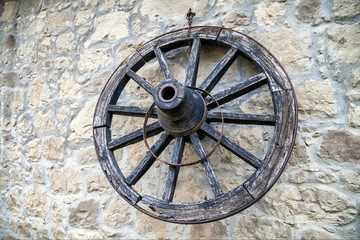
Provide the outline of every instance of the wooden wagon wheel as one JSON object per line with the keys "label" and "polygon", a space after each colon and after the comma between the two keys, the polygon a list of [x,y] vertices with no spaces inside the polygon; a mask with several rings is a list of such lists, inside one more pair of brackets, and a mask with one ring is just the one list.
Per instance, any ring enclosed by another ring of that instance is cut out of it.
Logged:
{"label": "wooden wagon wheel", "polygon": [[[187,28],[163,35],[150,41],[139,48],[124,61],[111,76],[101,94],[96,107],[93,125],[95,145],[99,161],[106,176],[114,188],[126,201],[139,210],[151,216],[164,221],[179,223],[202,223],[221,219],[241,211],[260,199],[274,184],[285,167],[293,147],[297,126],[297,107],[294,90],[286,73],[274,56],[260,44],[246,35],[227,29],[215,27],[193,27],[189,36]],[[173,202],[175,187],[186,141],[193,145],[199,158],[194,161],[202,165],[214,195],[212,198],[194,202]],[[246,180],[230,191],[224,192],[211,164],[211,158],[205,151],[199,136],[207,136],[254,168],[252,175]],[[273,136],[264,157],[260,159],[217,130],[211,123],[222,121],[226,124],[244,125],[249,124],[273,126]],[[171,141],[174,145],[170,159],[164,160],[169,166],[162,199],[138,193],[133,187],[152,166],[158,157],[168,146]],[[274,115],[240,113],[235,112],[219,111],[219,107],[254,90],[267,85],[273,101]],[[144,137],[158,136],[157,140],[138,163],[133,171],[126,176],[119,167],[114,151],[142,141]],[[238,56],[247,57],[261,72],[232,86],[210,94]],[[200,60],[201,45],[222,46],[228,48],[227,52],[205,79],[196,79]],[[187,46],[191,43],[191,50],[184,84],[179,83],[173,76],[166,59],[165,54],[170,51]],[[153,107],[125,106],[118,100],[129,82],[135,82],[154,98]],[[114,138],[111,133],[113,115],[129,116],[143,118],[146,126],[130,133]],[[136,72],[152,60],[157,60],[166,79],[157,86],[153,86]],[[148,116],[157,119],[154,123],[146,124]]]}

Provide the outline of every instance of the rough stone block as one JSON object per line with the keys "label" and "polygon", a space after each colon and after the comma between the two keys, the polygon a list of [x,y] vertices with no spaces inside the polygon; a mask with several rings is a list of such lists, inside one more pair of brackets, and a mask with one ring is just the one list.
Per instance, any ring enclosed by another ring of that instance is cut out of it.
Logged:
{"label": "rough stone block", "polygon": [[334,0],[333,11],[336,19],[343,19],[355,17],[359,14],[360,10],[360,2],[357,0],[345,0],[347,1],[341,0]]}
{"label": "rough stone block", "polygon": [[80,74],[84,74],[84,73],[96,71],[100,66],[106,66],[111,63],[112,60],[110,55],[106,52],[102,50],[92,50],[94,49],[85,51],[83,55],[81,55],[77,65]]}
{"label": "rough stone block", "polygon": [[257,22],[259,26],[266,26],[279,24],[279,17],[280,19],[283,15],[284,17],[285,12],[283,9],[281,4],[277,3],[268,3],[262,2],[257,5],[257,9],[255,11],[255,15],[257,19]]}
{"label": "rough stone block", "polygon": [[269,49],[272,54],[277,58],[285,69],[287,71],[303,72],[309,68],[310,64],[309,58],[307,54],[307,50],[310,45],[310,38],[308,35],[307,30],[303,29],[305,30],[300,30],[295,33],[288,30],[279,31],[273,32],[255,33],[251,33],[250,36],[254,37],[258,41]]}
{"label": "rough stone block", "polygon": [[85,200],[80,202],[75,208],[71,208],[70,211],[69,220],[68,220],[70,225],[76,227],[88,229],[97,229],[98,227],[97,217],[99,209],[99,205],[98,201],[91,199],[93,200]]}
{"label": "rough stone block", "polygon": [[0,17],[0,22],[9,22],[9,23],[15,20],[16,18],[18,6],[18,2],[16,1],[8,1],[4,3],[3,9],[2,13]]}
{"label": "rough stone block", "polygon": [[57,192],[68,194],[75,194],[80,192],[80,184],[81,186],[80,176],[79,172],[71,168],[67,168],[65,169],[53,172],[50,179],[51,181],[51,187],[52,191]]}
{"label": "rough stone block", "polygon": [[42,144],[44,145],[43,156],[46,160],[49,160],[59,162],[63,160],[63,151],[64,147],[65,139],[61,137],[49,136],[44,139],[44,143]]}
{"label": "rough stone block", "polygon": [[100,41],[112,41],[127,37],[129,33],[128,32],[128,22],[129,14],[125,12],[119,11],[121,12],[115,12],[104,15],[95,19],[95,30],[88,41],[85,42],[85,47],[89,46]]}
{"label": "rough stone block", "polygon": [[39,217],[45,219],[47,211],[48,203],[48,193],[43,190],[39,188],[33,188],[33,187],[25,191],[24,198],[24,204],[26,211],[36,217]]}
{"label": "rough stone block", "polygon": [[124,201],[115,200],[117,201],[110,203],[109,207],[105,210],[104,221],[105,225],[110,227],[116,229],[120,227],[121,226],[128,224],[132,221],[131,217],[131,213],[129,208]]}
{"label": "rough stone block", "polygon": [[333,99],[334,97],[334,93],[329,81],[327,80],[323,82],[313,81],[315,80],[310,80],[305,82],[305,87],[296,89],[295,90],[298,102],[299,119],[302,120],[310,119],[316,117],[320,117],[324,116],[329,117],[333,117],[336,112],[336,105]]}
{"label": "rough stone block", "polygon": [[330,130],[325,133],[322,141],[320,151],[320,157],[325,160],[329,161],[333,161],[343,163],[341,162],[359,163],[360,157],[360,137],[351,133],[347,131],[334,130]]}

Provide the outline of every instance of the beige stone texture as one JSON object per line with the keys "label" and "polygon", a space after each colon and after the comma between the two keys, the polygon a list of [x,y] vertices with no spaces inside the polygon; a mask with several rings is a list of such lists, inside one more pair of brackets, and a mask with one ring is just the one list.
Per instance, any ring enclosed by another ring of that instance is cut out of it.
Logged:
{"label": "beige stone texture", "polygon": [[188,237],[190,239],[222,239],[226,236],[227,228],[225,224],[221,221],[205,224],[191,225]]}
{"label": "beige stone texture", "polygon": [[60,208],[56,201],[55,201],[52,208],[52,218],[54,222],[59,222],[63,220],[64,218],[64,214],[63,216],[62,211],[61,209],[63,208]]}
{"label": "beige stone texture", "polygon": [[332,130],[328,130],[325,134],[322,141],[320,151],[320,157],[325,161],[333,161],[341,163],[344,162],[355,163],[359,163],[360,157],[360,137],[346,131]]}
{"label": "beige stone texture", "polygon": [[348,119],[351,126],[356,128],[359,127],[360,127],[360,106],[358,106],[354,104],[350,104],[349,110],[348,113]]}
{"label": "beige stone texture", "polygon": [[38,47],[39,51],[38,52],[38,56],[41,56],[39,57],[44,58],[48,56],[51,52],[51,46],[52,38],[50,37],[46,37],[45,39],[40,42]]}
{"label": "beige stone texture", "polygon": [[24,106],[23,101],[24,91],[21,89],[15,89],[11,91],[6,92],[8,93],[7,100],[8,98],[9,102],[8,109],[7,109],[10,113],[11,114],[17,114],[22,110]]}
{"label": "beige stone texture", "polygon": [[102,174],[100,175],[99,173],[93,174],[89,174],[85,176],[85,180],[88,192],[105,193],[105,192],[108,193],[111,191],[111,186],[103,173],[99,171]]}
{"label": "beige stone texture", "polygon": [[102,50],[98,50],[92,49],[91,50],[87,50],[81,55],[79,60],[78,63],[78,69],[80,73],[81,74],[85,74],[84,73],[96,71],[100,66],[106,66],[111,63],[112,60],[110,55],[106,52]]}
{"label": "beige stone texture", "polygon": [[343,179],[345,183],[347,188],[351,191],[357,193],[359,193],[360,191],[360,180],[359,176],[360,174],[358,170],[358,172],[350,170],[347,171],[342,173]]}
{"label": "beige stone texture", "polygon": [[56,58],[54,62],[54,66],[56,69],[60,69],[63,70],[67,68],[68,68],[71,63],[72,62],[70,58],[62,57],[58,57],[60,58]]}
{"label": "beige stone texture", "polygon": [[48,103],[52,101],[51,96],[52,92],[46,82],[46,80],[45,76],[39,76],[32,81],[29,88],[28,97],[29,106],[32,108],[36,108],[41,107]]}
{"label": "beige stone texture", "polygon": [[65,106],[61,106],[58,110],[57,116],[59,120],[59,121],[63,121],[67,119],[70,113],[70,110],[68,106],[64,105]]}
{"label": "beige stone texture", "polygon": [[337,61],[342,61],[350,63],[355,63],[359,62],[360,56],[360,42],[356,40],[360,38],[360,33],[358,26],[351,26],[335,25],[333,29],[329,34],[329,38],[330,40],[329,45],[330,45],[329,49],[329,53],[332,63],[339,62]]}
{"label": "beige stone texture", "polygon": [[3,80],[0,83],[0,87],[4,87],[5,86],[10,88],[14,88],[17,84],[17,81],[19,77],[17,73],[13,72],[9,72],[7,73],[0,73],[0,78]]}
{"label": "beige stone texture", "polygon": [[335,18],[339,19],[344,18],[349,18],[354,17],[360,13],[360,2],[356,0],[334,0],[334,2],[333,9]]}
{"label": "beige stone texture", "polygon": [[[161,21],[161,19],[173,19],[179,21],[180,19],[184,21],[184,17],[189,8],[196,13],[196,17],[202,17],[206,8],[207,2],[198,0],[194,1],[188,0],[181,1],[171,0],[167,2],[167,5],[172,7],[170,8],[164,8],[164,3],[160,0],[148,0],[144,1],[140,10],[142,15],[147,17],[152,22]],[[182,8],[185,11],[177,11]]]}
{"label": "beige stone texture", "polygon": [[0,22],[11,22],[15,20],[16,18],[18,6],[18,2],[16,1],[7,1],[9,2],[5,2],[4,4],[2,13],[0,17]]}
{"label": "beige stone texture", "polygon": [[106,83],[109,78],[110,78],[111,74],[110,72],[105,72],[95,77],[93,77],[89,83],[84,86],[84,93],[90,96],[95,95],[99,95],[101,92],[103,87]]}
{"label": "beige stone texture", "polygon": [[37,162],[40,160],[40,153],[41,155],[40,148],[40,140],[38,139],[34,139],[25,145],[23,152],[27,160]]}
{"label": "beige stone texture", "polygon": [[224,21],[224,27],[229,28],[234,28],[242,26],[247,26],[250,24],[250,20],[251,18],[250,14],[243,12],[245,13],[234,12],[230,12],[225,16]]}
{"label": "beige stone texture", "polygon": [[43,171],[39,165],[34,165],[33,178],[36,183],[41,184],[45,184],[44,178],[43,178],[45,175]]}
{"label": "beige stone texture", "polygon": [[20,213],[21,209],[21,206],[18,201],[18,196],[17,198],[16,193],[11,193],[7,198],[6,202],[7,208],[8,209],[13,212],[16,213]]}
{"label": "beige stone texture", "polygon": [[71,229],[68,234],[68,240],[88,239],[98,240],[107,239],[103,236],[97,231],[86,229],[80,229],[74,228],[76,229]]}
{"label": "beige stone texture", "polygon": [[94,18],[94,13],[89,8],[88,10],[80,11],[77,14],[75,20],[75,26],[81,26],[90,24],[92,19]]}
{"label": "beige stone texture", "polygon": [[77,83],[74,81],[73,77],[69,72],[64,72],[59,80],[59,85],[60,89],[59,96],[62,101],[75,101],[81,99],[81,86]]}
{"label": "beige stone texture", "polygon": [[306,180],[306,175],[304,171],[299,171],[297,172],[293,172],[289,174],[289,181],[293,183],[298,183],[296,184],[304,183]]}
{"label": "beige stone texture", "polygon": [[264,91],[259,94],[260,95],[255,95],[251,97],[245,101],[240,103],[239,105],[241,110],[245,113],[254,114],[268,114],[273,115],[274,113],[273,102],[271,97],[270,92],[266,92]]}
{"label": "beige stone texture", "polygon": [[[51,230],[55,239],[57,239],[62,240],[60,239],[65,239],[65,235],[63,229],[64,228],[60,228],[52,227]],[[81,238],[76,238],[79,239]]]}
{"label": "beige stone texture", "polygon": [[73,14],[73,12],[71,11],[66,11],[64,12],[57,13],[59,12],[57,12],[50,15],[49,15],[48,19],[49,19],[47,26],[47,30],[50,32],[58,32],[68,27],[72,24]]}
{"label": "beige stone texture", "polygon": [[328,239],[328,240],[337,239],[337,237],[331,234],[330,233],[323,230],[311,228],[303,231],[301,235],[301,240],[305,240]]}
{"label": "beige stone texture", "polygon": [[71,226],[76,227],[87,229],[98,229],[97,214],[98,216],[99,207],[99,203],[95,200],[91,199],[93,200],[86,200],[79,202],[79,203],[75,208],[71,208],[70,211],[69,219],[68,221]]}
{"label": "beige stone texture", "polygon": [[285,13],[286,12],[282,9],[282,5],[278,3],[270,3],[262,2],[257,5],[257,9],[255,11],[255,15],[257,19],[257,22],[259,26],[269,26],[279,24],[279,18],[281,18]]}
{"label": "beige stone texture", "polygon": [[138,211],[137,213],[136,211],[137,225],[136,230],[138,234],[144,238],[145,238],[168,239],[169,237],[169,233],[167,228],[167,224],[165,222],[156,220],[155,219],[150,217],[145,214]]}
{"label": "beige stone texture", "polygon": [[36,217],[42,218],[45,219],[47,213],[48,203],[48,199],[49,197],[47,192],[40,188],[36,188],[32,187],[25,191],[24,196],[24,205],[26,212]]}
{"label": "beige stone texture", "polygon": [[91,145],[91,147],[81,148],[78,152],[78,157],[81,165],[89,164],[98,163],[95,150]]}
{"label": "beige stone texture", "polygon": [[54,112],[53,113],[50,109],[49,111],[43,113],[41,112],[36,113],[34,117],[34,126],[38,134],[43,134],[47,132],[55,131],[56,126],[56,122]]}
{"label": "beige stone texture", "polygon": [[21,151],[20,148],[19,144],[16,143],[12,141],[8,143],[6,143],[4,144],[4,148],[2,152],[0,153],[2,156],[2,160],[5,164],[7,162],[16,163],[20,162]]}
{"label": "beige stone texture", "polygon": [[281,30],[283,31],[256,33],[251,33],[250,36],[254,37],[258,41],[270,51],[280,62],[287,72],[288,71],[303,72],[309,68],[310,64],[309,58],[307,55],[307,50],[310,45],[310,39],[308,35],[307,30],[302,31],[302,34],[295,34],[288,30]]}
{"label": "beige stone texture", "polygon": [[35,49],[36,45],[37,44],[33,41],[28,41],[20,45],[19,46],[17,53],[17,56],[21,59],[27,62],[31,62],[34,58],[35,54],[34,55],[33,49]]}
{"label": "beige stone texture", "polygon": [[26,237],[29,238],[31,237],[31,227],[32,227],[30,222],[28,220],[26,221],[21,221],[18,223],[17,230]]}
{"label": "beige stone texture", "polygon": [[122,201],[117,200],[115,201],[110,203],[106,210],[105,211],[104,218],[104,222],[106,226],[116,229],[124,225],[128,225],[132,222],[130,209],[128,207],[125,203],[126,202]]}
{"label": "beige stone texture", "polygon": [[8,177],[9,177],[6,169],[4,169],[1,165],[0,170],[0,190],[6,189],[6,188],[8,184]]}
{"label": "beige stone texture", "polygon": [[33,124],[31,118],[27,115],[21,115],[17,120],[15,124],[15,127],[16,133],[23,137],[26,137],[30,135],[33,129]]}
{"label": "beige stone texture", "polygon": [[121,11],[119,12],[115,12],[104,15],[96,18],[95,23],[95,30],[88,41],[85,42],[85,47],[87,47],[94,43],[102,41],[112,41],[127,37],[129,33],[128,32],[128,27],[127,29],[129,14],[126,12]]}
{"label": "beige stone texture", "polygon": [[43,158],[47,160],[58,162],[61,162],[63,159],[63,155],[65,139],[61,137],[50,136],[45,138],[44,137],[43,150]]}
{"label": "beige stone texture", "polygon": [[322,183],[332,183],[337,181],[337,179],[335,175],[331,173],[321,172],[319,172],[315,174],[316,178],[316,180]]}
{"label": "beige stone texture", "polygon": [[339,192],[331,188],[305,188],[303,189],[291,187],[283,187],[278,185],[266,195],[264,200],[267,211],[277,217],[290,221],[295,217],[293,216],[303,217],[308,220],[319,221],[330,224],[341,225],[350,223],[356,219],[357,213],[354,202]]}
{"label": "beige stone texture", "polygon": [[95,109],[96,103],[96,101],[87,101],[84,106],[78,115],[71,121],[70,125],[71,131],[69,139],[71,141],[82,139],[90,139],[92,136],[92,115]]}
{"label": "beige stone texture", "polygon": [[300,120],[304,120],[316,117],[333,117],[336,112],[336,105],[334,101],[334,93],[331,85],[329,81],[325,80],[324,82],[320,82],[312,80],[305,81],[305,86],[302,88],[295,89],[296,94],[298,103],[299,117]]}
{"label": "beige stone texture", "polygon": [[256,239],[266,238],[269,239],[287,239],[291,238],[292,230],[290,226],[281,221],[267,218],[262,216],[243,216],[239,218],[237,226],[235,230],[235,235],[234,233],[235,238]]}
{"label": "beige stone texture", "polygon": [[122,62],[123,61],[133,52],[143,44],[134,44],[133,42],[129,42],[127,43],[123,43],[125,44],[121,45],[117,51],[117,55],[118,59]]}
{"label": "beige stone texture", "polygon": [[58,53],[62,53],[69,54],[70,51],[75,49],[76,45],[76,43],[75,38],[73,33],[66,33],[59,36],[56,41],[56,45]]}
{"label": "beige stone texture", "polygon": [[71,168],[67,168],[62,170],[56,171],[53,172],[50,178],[51,186],[52,191],[57,193],[74,194],[79,193],[81,184],[80,175],[79,171],[76,170]]}
{"label": "beige stone texture", "polygon": [[309,22],[312,21],[319,19],[319,11],[321,7],[321,1],[319,0],[300,0],[296,6],[296,16],[299,21]]}

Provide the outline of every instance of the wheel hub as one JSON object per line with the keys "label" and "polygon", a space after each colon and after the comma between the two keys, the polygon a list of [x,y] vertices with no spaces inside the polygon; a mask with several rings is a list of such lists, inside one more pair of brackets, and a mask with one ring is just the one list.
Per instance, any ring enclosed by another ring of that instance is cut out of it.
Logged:
{"label": "wheel hub", "polygon": [[187,136],[197,131],[205,121],[207,112],[206,104],[202,96],[196,91],[187,87],[176,81],[170,80],[172,81],[164,81],[158,86],[156,94],[154,94],[154,102],[158,109],[159,118],[159,122],[166,132],[175,136]]}

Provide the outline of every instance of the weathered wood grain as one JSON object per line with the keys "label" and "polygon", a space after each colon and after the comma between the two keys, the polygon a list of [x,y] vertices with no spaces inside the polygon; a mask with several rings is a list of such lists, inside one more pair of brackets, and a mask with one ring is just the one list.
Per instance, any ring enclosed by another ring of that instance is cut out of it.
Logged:
{"label": "weathered wood grain", "polygon": [[[222,136],[222,138],[220,144],[228,150],[245,161],[247,163],[252,166],[252,167],[257,168],[261,165],[262,161],[252,154],[225,136]],[[201,130],[208,136],[215,141],[219,139],[221,134],[207,123],[205,123],[201,126]]]}
{"label": "weathered wood grain", "polygon": [[[171,202],[173,199],[180,167],[169,166],[163,195],[162,199],[167,202]],[[172,155],[170,161],[170,163],[180,164],[182,160],[185,144],[185,138],[183,137],[176,137]]]}
{"label": "weathered wood grain", "polygon": [[189,60],[187,69],[186,71],[185,86],[196,86],[196,82],[199,64],[200,59],[201,47],[201,41],[199,38],[195,38],[193,41]]}
{"label": "weathered wood grain", "polygon": [[[135,117],[140,117],[144,118],[148,110],[148,108],[139,107],[133,106],[125,106],[113,105],[109,104],[107,107],[107,111],[111,114],[126,116]],[[153,110],[152,110],[149,117],[153,118],[157,118],[157,110],[155,109]]]}
{"label": "weathered wood grain", "polygon": [[[222,113],[223,115],[224,123],[242,124],[261,125],[266,126],[264,125],[274,126],[276,121],[276,120],[275,116],[271,115],[250,114],[238,113],[234,113],[224,112]],[[212,111],[207,113],[207,122],[222,122],[221,112],[216,112]]]}
{"label": "weathered wood grain", "polygon": [[[203,81],[199,87],[200,88],[205,90],[209,92],[215,87],[218,82],[230,67],[237,57],[238,56],[238,52],[237,48],[233,47],[231,47],[225,55],[210,73],[207,78]],[[205,94],[202,95],[206,96]]]}
{"label": "weathered wood grain", "polygon": [[[212,96],[217,100],[217,101],[219,105],[221,105],[231,101],[252,91],[262,86],[267,83],[267,78],[265,74],[264,73],[260,73],[260,74],[254,76],[250,78],[246,81],[235,85],[231,87],[230,88],[217,93]],[[208,110],[214,109],[218,106],[214,100],[210,98],[207,102],[207,106]]]}
{"label": "weathered wood grain", "polygon": [[[130,185],[132,185],[136,184],[139,179],[143,176],[155,161],[157,159],[149,152],[146,153],[146,154],[141,160],[130,175],[126,178],[126,182]],[[172,136],[167,133],[163,133],[155,144],[151,147],[151,151],[157,156],[159,156],[165,148],[166,148],[173,138]]]}
{"label": "weathered wood grain", "polygon": [[144,89],[153,96],[155,94],[156,90],[151,84],[146,81],[133,71],[130,69],[129,71],[128,69],[127,75],[130,77]]}
{"label": "weathered wood grain", "polygon": [[[201,163],[207,177],[212,190],[213,190],[215,197],[219,196],[223,193],[222,189],[209,160],[208,159],[204,159]],[[200,159],[204,158],[207,155],[205,151],[197,134],[198,133],[194,133],[190,135],[191,142],[193,143],[194,147],[195,150],[199,158]]]}
{"label": "weathered wood grain", "polygon": [[[139,129],[134,131],[119,138],[109,142],[107,146],[110,150],[115,150],[135,143],[139,142],[143,140],[143,127]],[[148,125],[146,128],[147,137],[150,137],[158,134],[162,132],[163,130],[158,121]]]}

